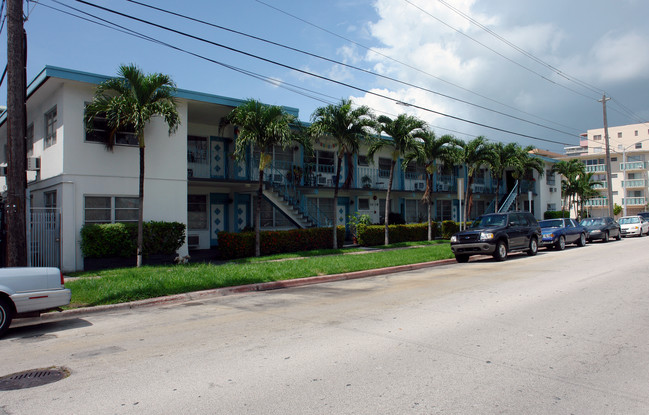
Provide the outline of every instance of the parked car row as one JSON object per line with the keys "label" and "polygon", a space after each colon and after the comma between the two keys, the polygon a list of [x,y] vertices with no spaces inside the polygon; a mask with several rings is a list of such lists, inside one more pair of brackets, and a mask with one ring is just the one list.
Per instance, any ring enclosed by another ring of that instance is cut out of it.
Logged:
{"label": "parked car row", "polygon": [[610,217],[587,218],[578,223],[575,219],[566,218],[550,219],[538,222],[530,212],[506,212],[481,215],[475,220],[468,229],[454,234],[451,238],[451,248],[458,262],[462,263],[467,262],[472,255],[492,255],[496,260],[501,261],[505,260],[509,252],[525,252],[531,256],[537,253],[539,246],[559,250],[565,249],[566,245],[574,244],[582,248],[588,242],[599,240],[606,242],[613,238],[619,240],[624,236],[636,235],[638,236],[649,235],[649,221],[640,215],[623,217],[618,221]]}

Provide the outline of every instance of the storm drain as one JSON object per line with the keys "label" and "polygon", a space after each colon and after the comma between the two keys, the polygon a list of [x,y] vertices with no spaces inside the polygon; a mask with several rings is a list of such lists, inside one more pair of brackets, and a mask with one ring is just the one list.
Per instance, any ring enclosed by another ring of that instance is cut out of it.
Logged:
{"label": "storm drain", "polygon": [[6,391],[22,389],[34,387],[56,382],[69,376],[70,374],[69,370],[63,368],[54,367],[50,368],[29,370],[0,377],[0,391]]}

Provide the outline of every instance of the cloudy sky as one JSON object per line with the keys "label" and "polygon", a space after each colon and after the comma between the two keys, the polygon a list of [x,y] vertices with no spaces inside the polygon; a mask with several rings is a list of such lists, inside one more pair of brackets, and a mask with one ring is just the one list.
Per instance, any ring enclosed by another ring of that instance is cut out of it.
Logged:
{"label": "cloudy sky", "polygon": [[[560,152],[564,145],[578,145],[578,134],[603,126],[601,95],[613,97],[608,103],[609,126],[649,121],[649,3],[645,0],[547,0],[543,2],[527,0],[332,0],[326,2],[287,0],[187,1],[137,0],[220,27],[216,27],[151,9],[127,0],[87,1],[141,20],[135,20],[73,0],[44,0],[28,3],[28,80],[33,79],[47,64],[112,76],[121,63],[137,63],[144,71],[170,74],[180,88],[239,98],[254,98],[299,109],[301,119],[307,121],[315,108],[347,98],[372,107],[377,113],[394,116],[405,111],[423,118],[439,135],[450,133],[467,140],[481,134],[493,141],[515,142]],[[155,43],[115,30],[114,24],[168,44]],[[302,51],[295,51],[223,30],[233,30]],[[5,84],[0,89],[1,102],[6,102]],[[0,33],[6,46],[6,24]]]}

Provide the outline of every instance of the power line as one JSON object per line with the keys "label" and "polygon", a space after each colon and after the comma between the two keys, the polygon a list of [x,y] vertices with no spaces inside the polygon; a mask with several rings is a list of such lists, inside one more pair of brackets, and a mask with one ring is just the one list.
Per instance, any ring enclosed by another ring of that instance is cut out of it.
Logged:
{"label": "power line", "polygon": [[484,25],[470,16],[443,0],[439,0],[437,1],[462,17],[490,34],[494,37],[530,59],[547,68],[563,78],[600,95],[602,95],[606,92],[585,82],[571,76],[544,61],[527,51],[523,49]]}
{"label": "power line", "polygon": [[126,1],[168,14],[232,33],[299,53],[362,72],[427,92],[468,105],[487,111],[520,121],[567,135],[572,137],[574,134],[560,130],[509,114],[464,100],[408,82],[384,75],[365,69],[316,54],[262,38],[199,19],[158,7],[146,4],[136,0],[128,0]]}
{"label": "power line", "polygon": [[391,61],[447,84],[481,98],[518,112],[528,115],[548,123],[560,126],[564,128],[573,129],[573,128],[522,110],[471,90],[451,82],[400,60],[394,58],[382,52],[362,44],[332,31],[270,4],[260,0],[253,0],[258,3],[301,22],[359,47],[372,53],[383,57]]}
{"label": "power line", "polygon": [[404,1],[452,30],[476,43],[513,64],[521,68],[538,76],[544,80],[563,88],[592,101],[594,98],[590,97],[564,85],[556,82],[537,72],[530,68],[529,68],[522,64],[515,61],[485,44],[448,24],[409,0],[404,0]]}
{"label": "power line", "polygon": [[[317,74],[247,52],[203,38],[193,35],[162,25],[101,6],[90,3],[84,0],[74,0],[77,2],[114,14],[149,25],[202,42],[269,63],[278,66],[336,84],[397,103],[401,102],[400,100],[343,82],[339,81]],[[515,132],[513,131],[466,119],[414,104],[409,104],[411,107],[459,121],[497,131],[515,135],[525,138],[551,143],[565,145],[569,144],[557,141]]]}
{"label": "power line", "polygon": [[[204,56],[187,50],[170,44],[140,33],[81,10],[65,4],[57,0],[50,0],[63,6],[84,14],[100,21],[100,22],[59,9],[43,3],[38,3],[43,6],[80,19],[120,32],[167,47],[216,64],[273,85],[286,89],[290,91],[318,101],[327,104],[332,102],[314,96],[318,95],[335,100],[336,98],[296,85],[281,81],[230,65],[208,58]],[[300,92],[300,89],[309,93],[304,92]]]}

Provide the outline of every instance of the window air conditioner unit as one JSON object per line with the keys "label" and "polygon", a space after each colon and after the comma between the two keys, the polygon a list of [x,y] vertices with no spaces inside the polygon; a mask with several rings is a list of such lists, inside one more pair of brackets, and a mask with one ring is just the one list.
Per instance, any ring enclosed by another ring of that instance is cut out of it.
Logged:
{"label": "window air conditioner unit", "polygon": [[200,243],[200,239],[199,235],[189,235],[188,238],[188,245],[190,249],[195,249],[199,247]]}
{"label": "window air conditioner unit", "polygon": [[30,171],[36,171],[40,170],[41,166],[41,158],[39,157],[28,157],[27,160],[27,170]]}
{"label": "window air conditioner unit", "polygon": [[281,182],[283,177],[281,174],[273,174],[273,178],[272,176],[273,182]]}
{"label": "window air conditioner unit", "polygon": [[318,185],[326,185],[327,181],[327,178],[323,176],[319,176],[318,179]]}
{"label": "window air conditioner unit", "polygon": [[425,188],[425,183],[423,182],[416,182],[415,185],[415,189],[418,190],[424,190]]}

